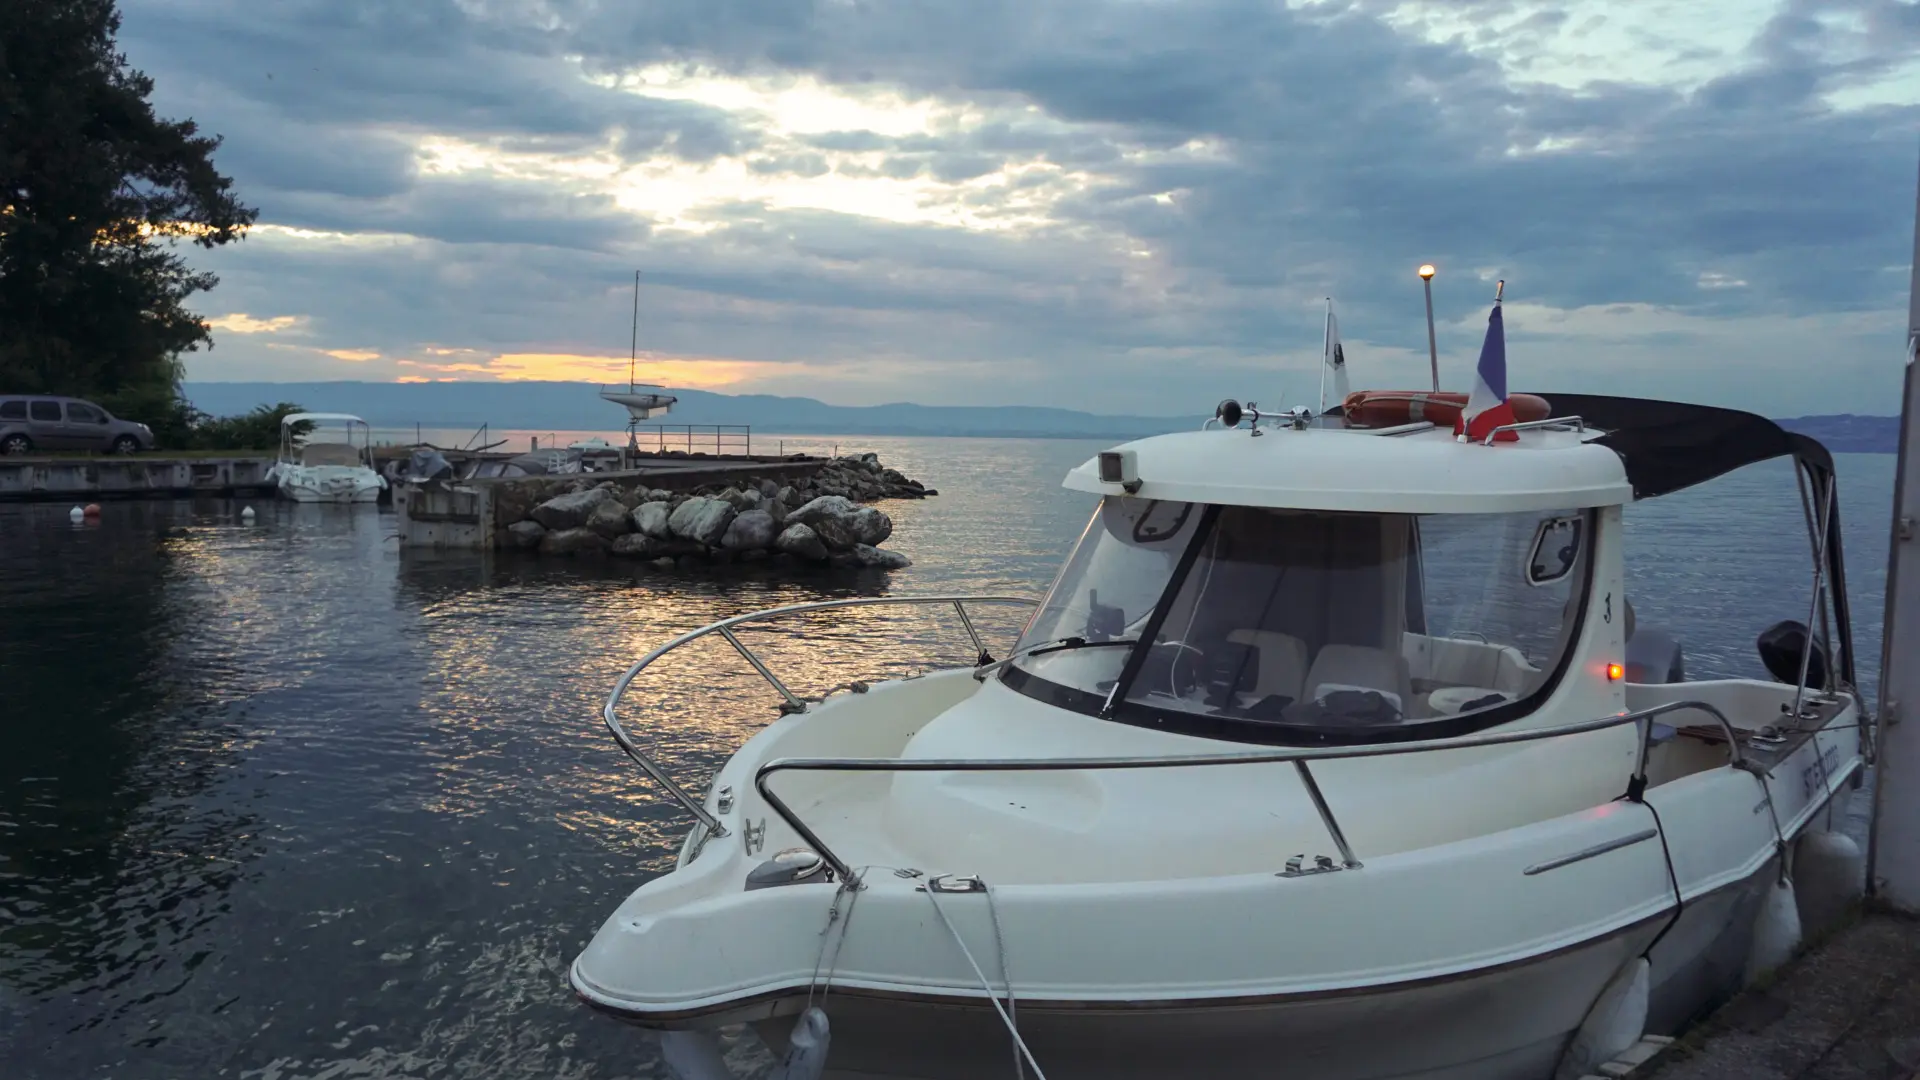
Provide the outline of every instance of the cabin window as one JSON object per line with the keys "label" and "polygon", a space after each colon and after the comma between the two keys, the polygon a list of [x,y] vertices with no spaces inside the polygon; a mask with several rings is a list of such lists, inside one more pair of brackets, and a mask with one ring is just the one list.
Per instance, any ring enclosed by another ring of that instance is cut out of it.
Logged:
{"label": "cabin window", "polygon": [[1017,650],[1028,654],[1017,663],[1063,684],[1089,689],[1116,679],[1132,644],[1164,593],[1181,555],[1191,544],[1202,516],[1193,504],[1110,496],[1100,504],[1062,571],[1022,637]]}
{"label": "cabin window", "polygon": [[1215,737],[1272,741],[1433,737],[1435,724],[1456,730],[1509,715],[1547,689],[1574,641],[1588,575],[1590,523],[1587,511],[1413,516],[1163,504],[1113,497],[1104,502],[1028,631],[1005,678],[1016,689],[1083,712]]}

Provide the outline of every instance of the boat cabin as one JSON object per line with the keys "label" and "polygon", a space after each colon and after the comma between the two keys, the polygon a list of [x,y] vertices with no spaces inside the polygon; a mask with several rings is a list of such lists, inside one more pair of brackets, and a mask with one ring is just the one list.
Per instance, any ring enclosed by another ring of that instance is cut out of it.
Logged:
{"label": "boat cabin", "polygon": [[[1809,499],[1809,530],[1837,611],[1814,650],[1822,673],[1833,656],[1847,685],[1852,677],[1831,459],[1820,445],[1750,414],[1690,405],[1577,395],[1551,395],[1558,419],[1523,425],[1512,442],[1466,442],[1428,423],[1371,429],[1318,421],[1144,439],[1094,459],[1071,473],[1066,486],[1105,497],[1000,676],[1006,687],[1039,702],[1106,720],[1205,738],[1281,745],[1339,745],[1446,738],[1537,717],[1599,716],[1631,708],[1627,685],[1666,682],[1680,675],[1677,645],[1651,634],[1659,649],[1636,648],[1634,615],[1623,586],[1621,508],[1765,458],[1793,456]],[[1779,675],[1794,683],[1801,659],[1796,648]]]}

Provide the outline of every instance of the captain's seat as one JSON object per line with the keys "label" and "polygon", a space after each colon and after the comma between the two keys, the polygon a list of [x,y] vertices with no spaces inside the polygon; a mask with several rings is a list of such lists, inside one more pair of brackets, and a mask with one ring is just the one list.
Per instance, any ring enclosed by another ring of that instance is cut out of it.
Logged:
{"label": "captain's seat", "polygon": [[1250,629],[1237,629],[1228,634],[1229,642],[1251,646],[1258,651],[1257,676],[1252,693],[1257,699],[1277,694],[1291,701],[1301,700],[1308,669],[1309,652],[1306,644],[1298,637],[1277,631]]}
{"label": "captain's seat", "polygon": [[1405,656],[1372,647],[1336,643],[1323,646],[1315,657],[1303,684],[1307,700],[1318,699],[1333,691],[1354,689],[1373,690],[1390,696],[1396,708],[1406,715],[1413,709],[1410,668]]}

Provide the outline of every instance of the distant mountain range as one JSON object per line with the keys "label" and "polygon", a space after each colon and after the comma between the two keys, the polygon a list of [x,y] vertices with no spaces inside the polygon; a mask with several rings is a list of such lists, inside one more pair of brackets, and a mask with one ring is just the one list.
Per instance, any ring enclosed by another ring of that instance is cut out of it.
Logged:
{"label": "distant mountain range", "polygon": [[[611,431],[625,427],[624,411],[598,397],[598,387],[564,382],[464,382],[396,383],[339,381],[306,383],[210,382],[185,384],[186,395],[199,409],[219,416],[240,413],[259,405],[290,401],[312,410],[350,412],[378,427],[470,428]],[[761,395],[728,395],[696,390],[672,390],[679,400],[670,414],[655,421],[668,424],[743,424],[772,433],[835,435],[916,435],[992,437],[1128,439],[1197,427],[1204,416],[1115,416],[1048,407],[1016,406],[931,406],[905,403],[857,407],[832,405],[808,398]],[[1786,428],[1816,437],[1835,452],[1896,453],[1899,417],[1842,414],[1795,417],[1778,421]]]}
{"label": "distant mountain range", "polygon": [[1816,438],[1834,453],[1898,453],[1900,418],[1896,416],[1837,414],[1796,417],[1777,421],[1786,429]]}
{"label": "distant mountain range", "polygon": [[[467,382],[389,383],[343,381],[306,383],[210,382],[185,384],[185,394],[199,409],[218,416],[244,412],[264,403],[295,402],[310,410],[348,412],[362,417],[376,427],[461,429],[487,424],[493,429],[614,431],[625,427],[625,410],[600,398],[593,385],[561,382]],[[678,400],[671,413],[652,422],[673,425],[745,424],[771,433],[822,435],[906,435],[1129,439],[1197,426],[1204,417],[1110,416],[1050,407],[931,406],[906,403],[859,407],[830,405],[810,398],[729,394],[673,389]]]}

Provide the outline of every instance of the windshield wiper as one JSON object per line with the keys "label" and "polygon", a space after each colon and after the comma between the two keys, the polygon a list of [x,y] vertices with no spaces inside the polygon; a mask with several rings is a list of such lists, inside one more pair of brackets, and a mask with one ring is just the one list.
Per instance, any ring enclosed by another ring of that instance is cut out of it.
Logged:
{"label": "windshield wiper", "polygon": [[1079,636],[1072,636],[1039,643],[1005,658],[976,668],[975,677],[981,678],[1022,658],[1055,652],[1086,648],[1129,646],[1137,644],[1137,639],[1115,639],[1091,641]]}

